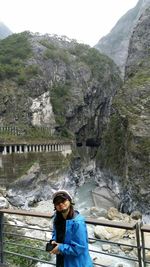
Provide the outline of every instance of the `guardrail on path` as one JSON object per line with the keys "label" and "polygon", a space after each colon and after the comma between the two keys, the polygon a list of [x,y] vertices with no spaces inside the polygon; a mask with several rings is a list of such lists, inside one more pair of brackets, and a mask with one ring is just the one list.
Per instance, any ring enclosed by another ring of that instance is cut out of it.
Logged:
{"label": "guardrail on path", "polygon": [[[1,209],[0,212],[0,266],[8,266],[5,264],[10,264],[11,260],[11,257],[19,257],[27,260],[31,262],[39,262],[48,264],[50,266],[55,266],[55,260],[50,257],[49,253],[45,252],[45,245],[49,240],[48,235],[51,235],[51,231],[50,228],[45,227],[36,227],[32,225],[26,224],[17,223],[16,218],[14,221],[14,217],[18,218],[23,216],[24,220],[29,216],[32,218],[46,219],[50,220],[53,215],[46,213],[39,213],[28,211],[21,210]],[[150,234],[150,225],[143,225],[137,222],[129,223],[112,221],[104,220],[99,220],[91,218],[86,218],[87,225],[91,225],[96,226],[96,225],[118,229],[124,229],[129,231],[133,231],[135,238],[135,244],[130,244],[117,242],[95,238],[89,238],[89,243],[98,242],[96,243],[108,244],[116,246],[120,248],[122,246],[136,250],[135,256],[121,255],[116,253],[106,252],[101,249],[99,244],[97,249],[93,248],[93,247],[89,249],[91,255],[104,256],[114,257],[119,259],[126,260],[132,263],[137,263],[139,267],[143,267],[150,266],[150,262],[147,257],[147,252],[150,252],[150,247],[147,246],[145,237],[147,233]],[[35,235],[25,234],[22,233],[26,230],[31,231],[35,231]],[[43,237],[36,237],[38,231],[43,234]],[[93,265],[96,266],[101,266],[106,267],[98,262]],[[13,219],[11,223],[6,219],[9,214],[9,221],[11,218]]]}

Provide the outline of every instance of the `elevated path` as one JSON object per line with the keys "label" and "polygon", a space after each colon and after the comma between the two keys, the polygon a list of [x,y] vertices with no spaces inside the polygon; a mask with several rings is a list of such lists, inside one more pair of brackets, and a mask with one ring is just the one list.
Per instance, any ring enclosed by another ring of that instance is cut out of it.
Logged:
{"label": "elevated path", "polygon": [[67,141],[55,140],[36,142],[38,141],[26,142],[2,142],[0,139],[0,154],[5,155],[15,153],[21,153],[38,152],[36,153],[45,152],[60,152],[64,154],[65,156],[72,153],[72,144],[74,143]]}

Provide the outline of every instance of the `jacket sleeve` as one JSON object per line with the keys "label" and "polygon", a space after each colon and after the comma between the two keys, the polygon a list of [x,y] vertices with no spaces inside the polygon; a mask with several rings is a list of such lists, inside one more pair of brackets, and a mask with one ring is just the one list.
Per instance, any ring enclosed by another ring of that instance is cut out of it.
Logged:
{"label": "jacket sleeve", "polygon": [[54,221],[53,219],[53,224],[52,237],[50,241],[51,242],[52,241],[56,241],[56,230],[54,225]]}
{"label": "jacket sleeve", "polygon": [[64,244],[60,244],[58,247],[59,251],[64,255],[68,255],[77,256],[81,254],[86,249],[88,245],[88,241],[86,225],[83,219],[79,221],[75,221],[70,232],[70,237],[71,235],[70,242]]}

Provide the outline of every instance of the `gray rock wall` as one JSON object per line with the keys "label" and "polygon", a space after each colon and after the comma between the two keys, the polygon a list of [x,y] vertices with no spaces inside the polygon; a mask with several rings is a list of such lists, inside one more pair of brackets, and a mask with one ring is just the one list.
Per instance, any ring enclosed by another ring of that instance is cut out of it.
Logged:
{"label": "gray rock wall", "polygon": [[119,66],[122,73],[123,78],[124,76],[124,72],[125,68],[126,60],[128,56],[128,51],[129,43],[132,33],[137,22],[140,16],[145,8],[150,5],[150,1],[148,0],[139,0],[137,4],[134,8],[130,10],[123,16],[122,16],[110,32],[109,34],[100,39],[98,43],[94,46],[101,52],[107,55],[114,60],[115,63]]}

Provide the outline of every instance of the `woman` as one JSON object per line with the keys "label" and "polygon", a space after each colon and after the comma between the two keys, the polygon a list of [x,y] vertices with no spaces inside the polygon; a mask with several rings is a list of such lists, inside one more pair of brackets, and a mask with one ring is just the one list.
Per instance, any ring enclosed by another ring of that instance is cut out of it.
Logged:
{"label": "woman", "polygon": [[79,212],[74,210],[73,206],[72,197],[67,191],[63,190],[59,190],[52,196],[53,202],[56,212],[54,219],[53,232],[52,237],[51,244],[56,244],[55,248],[49,253],[56,254],[56,267],[92,267],[93,265],[89,254],[88,247],[88,241],[87,230],[85,222],[83,217],[79,213]]}

